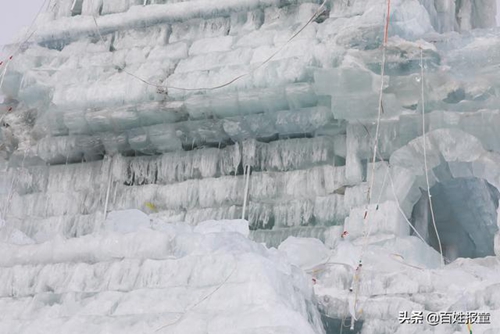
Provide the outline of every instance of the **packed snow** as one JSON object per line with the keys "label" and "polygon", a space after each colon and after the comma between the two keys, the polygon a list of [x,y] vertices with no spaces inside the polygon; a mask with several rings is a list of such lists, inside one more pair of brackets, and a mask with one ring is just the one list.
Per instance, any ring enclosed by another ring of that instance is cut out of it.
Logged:
{"label": "packed snow", "polygon": [[170,224],[156,220],[137,210],[111,212],[100,231],[83,237],[67,239],[56,237],[41,243],[34,244],[14,233],[0,244],[2,251],[0,278],[2,282],[0,307],[1,311],[0,332],[5,333],[244,333],[324,333],[312,288],[312,282],[300,269],[290,264],[284,255],[275,249],[269,249],[248,239],[248,223],[244,221],[212,221],[202,222],[194,228],[187,224]]}

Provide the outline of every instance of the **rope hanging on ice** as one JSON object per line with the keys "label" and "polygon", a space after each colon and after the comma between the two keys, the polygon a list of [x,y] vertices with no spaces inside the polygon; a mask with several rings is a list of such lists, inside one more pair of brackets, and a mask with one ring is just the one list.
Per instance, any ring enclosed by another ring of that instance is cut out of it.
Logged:
{"label": "rope hanging on ice", "polygon": [[381,116],[383,112],[383,91],[385,82],[384,78],[385,74],[386,56],[386,50],[388,39],[388,35],[390,20],[391,0],[387,0],[387,6],[386,21],[384,31],[384,38],[382,48],[381,76],[381,81],[379,94],[378,107],[377,123],[376,127],[375,140],[373,152],[371,181],[369,189],[368,199],[371,200],[373,186],[374,180],[375,164],[377,155],[378,145],[380,126]]}
{"label": "rope hanging on ice", "polygon": [[387,44],[388,40],[388,35],[390,20],[391,1],[392,0],[388,0],[387,5],[387,10],[385,27],[384,34],[384,48]]}
{"label": "rope hanging on ice", "polygon": [[[383,109],[383,94],[385,70],[386,58],[386,48],[388,40],[388,33],[390,21],[391,0],[387,0],[387,10],[385,19],[384,34],[382,49],[381,76],[381,81],[378,104],[378,111],[376,129],[373,152],[371,180],[369,186],[368,192],[367,207],[371,203],[375,174],[375,165],[377,157],[380,126],[381,117]],[[352,308],[350,308],[351,318],[351,324],[350,329],[354,331],[354,327],[356,319],[357,305],[360,287],[360,278],[364,255],[366,250],[371,229],[369,229],[367,233],[368,215],[368,209],[366,209],[363,219],[364,223],[363,236],[365,241],[361,253],[358,267],[355,272],[353,278],[353,286],[349,293],[351,293],[354,288],[354,296],[352,304]],[[378,203],[375,210],[378,211]]]}
{"label": "rope hanging on ice", "polygon": [[236,271],[238,267],[237,259],[233,257],[234,261],[234,268],[226,278],[212,291],[196,303],[186,309],[181,315],[178,319],[171,323],[165,325],[159,328],[154,331],[155,333],[160,331],[161,330],[174,325],[181,321],[186,315],[186,314],[194,309],[214,294],[224,286],[229,280]]}
{"label": "rope hanging on ice", "polygon": [[422,130],[423,146],[424,166],[428,197],[432,221],[433,225],[436,235],[439,247],[439,251],[441,256],[441,265],[444,266],[444,261],[441,240],[438,232],[436,223],[435,218],[432,201],[432,197],[430,193],[430,185],[428,173],[427,154],[426,148],[427,144],[426,137],[425,109],[424,79],[423,51],[424,49],[420,48],[420,56],[421,78],[421,91],[422,113]]}
{"label": "rope hanging on ice", "polygon": [[112,172],[113,160],[114,160],[111,156],[110,159],[110,163],[108,169],[108,181],[106,193],[104,210],[103,217],[104,215],[104,220],[106,220],[108,211],[108,207],[109,201],[110,191],[112,180]]}
{"label": "rope hanging on ice", "polygon": [[[465,297],[465,291],[466,290],[462,291],[462,298],[465,312],[468,313],[469,313],[469,309],[468,309]],[[470,319],[467,319],[467,321],[466,326],[469,334],[473,334],[472,329],[471,323]]]}
{"label": "rope hanging on ice", "polygon": [[[354,293],[354,297],[350,297],[348,301],[349,307],[349,312],[351,315],[351,324],[350,329],[353,330],[355,322],[357,319],[356,313],[361,311],[357,309],[359,293],[360,281],[362,262],[367,245],[367,241],[371,231],[371,225],[366,233],[366,227],[368,219],[368,210],[366,210],[363,217],[365,224],[363,235],[365,239],[360,258],[359,264],[353,275],[353,283],[350,289],[350,293]],[[438,241],[440,250],[442,265],[444,260],[441,243],[436,224],[432,204],[432,198],[430,194],[430,184],[428,176],[427,156],[426,149],[425,122],[425,105],[424,82],[423,52],[421,48],[420,58],[421,74],[421,89],[423,128],[424,165],[432,220]],[[368,194],[368,205],[371,201],[372,195],[372,188],[374,180],[375,163],[378,156],[381,161],[383,160],[377,149],[380,120],[380,116],[383,111],[382,101],[383,79],[385,60],[385,50],[386,44],[384,44],[382,67],[382,82],[380,94],[379,116],[377,120],[377,130],[375,136],[374,156],[372,161],[373,165],[370,188]],[[398,209],[403,216],[410,227],[421,240],[426,243],[425,239],[421,236],[405,215],[398,200],[394,187],[394,182],[390,170],[390,165],[386,165],[386,176],[389,175],[392,192],[397,203]],[[467,324],[468,332],[473,333],[469,323]],[[390,20],[386,20],[386,31],[385,36],[387,36],[387,28]],[[390,0],[388,0],[388,16],[390,12]],[[365,126],[365,130],[369,133],[368,129]],[[384,37],[384,43],[388,39]],[[378,202],[375,209],[378,210]],[[380,203],[380,196],[378,201]],[[418,269],[423,268],[414,267]],[[384,183],[385,185],[385,176]]]}
{"label": "rope hanging on ice", "polygon": [[[387,176],[388,174],[391,185],[391,188],[394,199],[396,202],[398,209],[398,210],[404,218],[406,222],[409,226],[421,240],[425,243],[427,243],[426,241],[415,228],[413,225],[406,216],[402,208],[396,193],[394,185],[394,180],[393,180],[391,172],[390,173],[391,165],[389,164],[384,164],[386,168]],[[372,136],[371,135],[367,127],[357,120],[358,123],[361,124],[367,133],[370,138]],[[381,157],[380,152],[377,153],[379,160],[383,160],[382,155]]]}
{"label": "rope hanging on ice", "polygon": [[[272,60],[277,55],[308,26],[324,12],[326,4],[328,0],[324,0],[323,2],[307,22],[295,33],[276,51],[264,61],[256,67],[248,72],[240,75],[220,85],[209,87],[189,88],[159,85],[152,83],[120,67],[117,71],[123,72],[147,85],[158,88],[158,93],[168,93],[168,89],[172,89],[184,91],[211,91],[220,89],[226,87],[243,78],[249,76]],[[99,27],[95,14],[92,14],[93,20],[96,27],[96,30],[101,40],[105,42]]]}
{"label": "rope hanging on ice", "polygon": [[245,165],[244,174],[245,183],[244,194],[244,199],[242,211],[242,218],[240,219],[244,220],[245,218],[246,209],[248,197],[249,180],[250,176],[250,165],[246,164],[248,165]]}

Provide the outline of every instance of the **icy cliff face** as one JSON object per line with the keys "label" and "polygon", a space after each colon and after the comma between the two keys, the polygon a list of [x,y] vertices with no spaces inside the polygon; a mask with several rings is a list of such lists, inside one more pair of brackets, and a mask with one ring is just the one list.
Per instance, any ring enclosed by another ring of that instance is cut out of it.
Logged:
{"label": "icy cliff face", "polygon": [[[276,247],[290,235],[320,238],[333,248],[336,238],[346,229],[353,242],[390,245],[409,238],[410,249],[430,254],[420,265],[433,268],[438,244],[428,211],[427,190],[441,208],[454,207],[453,212],[438,211],[436,217],[447,263],[458,257],[489,257],[500,250],[497,215],[500,184],[500,138],[497,130],[500,120],[500,33],[495,26],[496,4],[489,0],[395,0],[391,2],[385,76],[381,76],[383,30],[387,8],[385,0],[258,0],[194,1],[160,0],[54,0],[38,18],[31,39],[1,68],[3,77],[1,89],[6,98],[0,109],[2,146],[0,192],[6,236],[13,230],[20,240],[38,244],[58,238],[82,238],[100,233],[107,212],[139,208],[164,222],[194,224],[209,219],[247,218],[253,239]],[[380,86],[384,110],[380,121],[377,162],[372,164]],[[367,213],[370,218],[370,238],[365,239]],[[244,170],[251,170],[247,196]],[[410,224],[421,234],[423,241],[415,237]],[[431,179],[428,190],[425,174]],[[370,204],[366,195],[373,194]]]}
{"label": "icy cliff face", "polygon": [[[253,228],[273,229],[287,227],[341,225],[352,209],[365,205],[364,191],[374,132],[380,76],[382,26],[386,7],[384,1],[331,1],[323,8],[318,1],[139,1],[54,1],[38,19],[31,41],[8,65],[2,88],[7,100],[4,105],[3,154],[8,166],[3,193],[9,200],[4,217],[28,228],[32,237],[41,226],[32,222],[56,218],[60,230],[75,232],[71,226],[78,225],[78,235],[93,230],[84,221],[91,222],[104,209],[107,184],[112,183],[108,209],[146,208],[145,203],[153,203],[164,219],[194,222],[209,218],[240,218],[244,184],[243,171],[248,164],[252,172],[247,216]],[[486,149],[497,151],[497,132],[487,130],[498,116],[498,35],[495,30],[473,30],[480,27],[493,27],[496,9],[492,1],[392,1],[381,132],[380,153],[384,159],[421,134],[420,49],[425,63],[426,129],[459,128],[478,138]],[[79,186],[73,175],[83,175],[88,179]],[[219,89],[209,89],[226,83],[241,75],[247,75]],[[298,30],[301,34],[286,42]]]}

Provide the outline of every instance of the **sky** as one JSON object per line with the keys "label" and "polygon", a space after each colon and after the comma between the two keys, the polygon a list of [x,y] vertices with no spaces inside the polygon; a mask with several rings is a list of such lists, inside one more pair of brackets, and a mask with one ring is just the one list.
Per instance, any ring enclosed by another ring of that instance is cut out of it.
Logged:
{"label": "sky", "polygon": [[[29,26],[44,2],[44,0],[1,0],[3,3],[0,8],[0,45],[4,45],[12,42],[13,37],[25,26]],[[497,16],[497,22],[500,22],[500,0],[496,0],[498,4],[499,12]]]}
{"label": "sky", "polygon": [[2,3],[0,7],[0,45],[3,45],[11,43],[15,35],[25,26],[29,26],[37,14],[44,1],[45,0],[0,0]]}

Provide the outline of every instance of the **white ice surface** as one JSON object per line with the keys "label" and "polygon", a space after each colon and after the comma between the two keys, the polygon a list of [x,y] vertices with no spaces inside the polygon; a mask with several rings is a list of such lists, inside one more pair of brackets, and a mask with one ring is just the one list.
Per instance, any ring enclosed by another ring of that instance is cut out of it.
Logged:
{"label": "white ice surface", "polygon": [[[347,240],[342,240],[332,249],[328,251],[329,257],[324,261],[324,254],[312,251],[303,253],[297,250],[311,248],[312,243],[307,239],[288,239],[280,248],[296,250],[287,253],[293,261],[299,263],[312,262],[315,253],[318,265],[307,270],[315,280],[315,292],[319,300],[321,312],[334,319],[347,319],[343,332],[349,332],[351,311],[355,310],[358,321],[362,326],[361,333],[385,334],[400,333],[424,333],[455,334],[466,332],[466,326],[462,324],[431,326],[427,324],[417,325],[400,324],[398,319],[400,311],[423,311],[424,317],[430,312],[488,312],[491,316],[491,324],[487,325],[472,324],[473,333],[493,334],[500,330],[500,301],[497,289],[500,282],[500,262],[497,257],[492,257],[473,259],[458,259],[454,263],[440,268],[439,254],[415,237],[408,238],[395,238],[379,244],[355,245]],[[357,287],[352,278],[362,258],[362,266],[359,272],[359,289],[357,303],[353,304]],[[340,332],[340,327],[328,329],[333,332]],[[354,292],[349,292],[349,287],[354,287]]]}
{"label": "white ice surface", "polygon": [[22,333],[154,333],[157,329],[161,333],[277,333],[317,334],[324,333],[313,295],[311,281],[298,268],[291,265],[283,254],[273,249],[268,249],[247,239],[248,225],[245,221],[213,221],[202,223],[193,231],[185,224],[169,224],[156,221],[151,224],[155,230],[145,226],[149,219],[144,213],[130,212],[111,212],[105,230],[79,238],[65,239],[58,237],[39,244],[15,245],[1,239],[0,246],[2,256],[0,262],[0,332],[13,334]]}
{"label": "white ice surface", "polygon": [[249,235],[249,228],[247,220],[224,220],[220,221],[210,220],[208,221],[201,222],[194,227],[194,232],[203,234],[212,233],[237,233],[241,234],[246,237],[250,236]]}
{"label": "white ice surface", "polygon": [[[380,85],[381,40],[386,0],[327,1],[328,10],[285,47],[286,41],[310,18],[321,0],[155,0],[142,7],[142,0],[84,0],[81,15],[71,17],[71,0],[53,1],[37,23],[33,41],[9,66],[1,91],[21,104],[1,128],[2,154],[15,167],[2,174],[0,193],[8,224],[0,229],[0,331],[11,333],[150,333],[164,324],[175,323],[163,331],[174,333],[321,333],[309,286],[311,281],[296,265],[314,275],[322,312],[339,320],[347,314],[352,273],[364,253],[361,286],[363,333],[459,333],[463,327],[413,328],[398,326],[396,313],[401,310],[491,310],[495,322],[489,327],[474,328],[474,333],[498,333],[498,260],[494,257],[471,260],[460,259],[441,271],[439,255],[430,247],[409,234],[410,229],[398,208],[409,218],[423,188],[423,152],[419,56],[422,49],[425,74],[424,91],[428,140],[427,155],[431,185],[450,177],[478,177],[500,188],[499,160],[499,36],[492,20],[496,11],[493,0],[393,0],[391,14],[379,145],[384,162],[377,163],[374,194],[378,195],[387,167],[394,180],[394,192],[387,184],[378,211],[366,198],[368,184]],[[240,219],[244,185],[241,168],[248,164],[252,167],[247,219],[262,230],[252,231],[253,238],[276,245],[290,235],[319,236],[333,249],[328,249],[317,240],[288,238],[276,252],[246,239],[249,230]],[[217,91],[187,91],[171,88],[167,94],[125,73],[122,68],[154,84],[193,88],[220,85],[243,73],[247,77]],[[369,203],[369,244],[364,252],[365,210]],[[102,216],[108,180],[111,185],[108,220]],[[99,162],[80,163],[97,159],[103,154],[116,157]],[[282,50],[265,66],[257,67],[283,46]],[[500,236],[495,236],[495,253],[500,255]],[[135,211],[119,210],[140,209],[155,211],[151,216]],[[344,228],[349,230],[347,241],[339,237]],[[2,116],[9,106],[1,105]]]}

